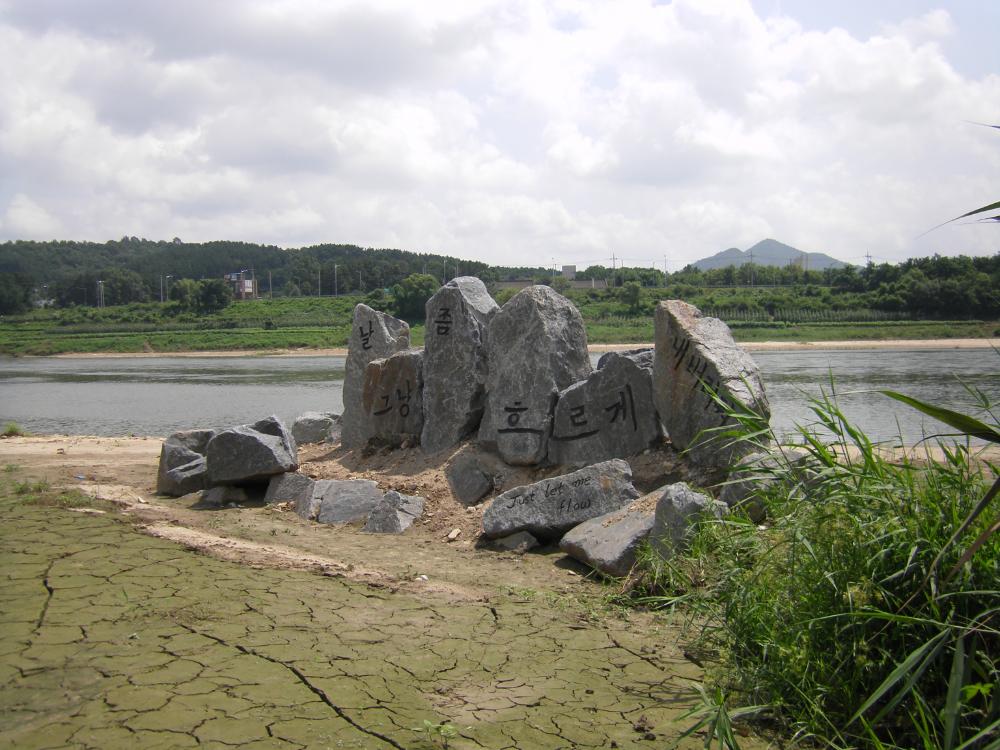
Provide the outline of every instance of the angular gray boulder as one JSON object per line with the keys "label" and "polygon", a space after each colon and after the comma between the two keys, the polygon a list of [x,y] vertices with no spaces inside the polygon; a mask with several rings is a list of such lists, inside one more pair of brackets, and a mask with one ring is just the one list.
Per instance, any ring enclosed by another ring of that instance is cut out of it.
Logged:
{"label": "angular gray boulder", "polygon": [[411,349],[386,358],[372,361],[366,366],[362,403],[367,422],[361,429],[361,434],[367,435],[365,443],[375,440],[388,445],[397,446],[405,442],[419,443],[424,421],[423,392],[423,350]]}
{"label": "angular gray boulder", "polygon": [[161,494],[181,496],[204,489],[207,483],[207,462],[204,456],[199,455],[190,462],[178,467],[169,470],[159,478],[157,491]]}
{"label": "angular gray boulder", "polygon": [[621,577],[627,576],[635,564],[638,548],[653,530],[656,502],[660,494],[654,493],[640,498],[623,508],[584,522],[567,532],[560,541],[560,549],[579,561],[608,576]]}
{"label": "angular gray boulder", "polygon": [[425,502],[425,497],[403,495],[391,489],[369,514],[362,531],[368,533],[381,533],[398,534],[403,532],[412,525],[414,521],[422,515]]}
{"label": "angular gray boulder", "polygon": [[455,445],[478,429],[485,404],[485,388],[487,373],[487,355],[485,341],[487,326],[499,307],[489,294],[483,282],[473,277],[458,277],[445,284],[426,302],[426,312],[423,401],[425,418],[420,441],[425,452],[435,452]]}
{"label": "angular gray boulder", "polygon": [[703,316],[697,308],[680,300],[660,302],[655,313],[655,350],[653,380],[654,398],[659,415],[674,446],[680,450],[688,450],[687,457],[697,465],[724,469],[746,452],[741,446],[733,446],[705,431],[729,423],[724,408],[709,395],[714,391],[722,401],[733,406],[749,408],[769,420],[770,412],[759,369],[750,356],[735,343],[728,327],[719,319]]}
{"label": "angular gray boulder", "polygon": [[463,506],[472,506],[477,504],[494,489],[493,475],[488,465],[476,456],[464,453],[452,460],[446,469],[446,476],[454,496]]}
{"label": "angular gray boulder", "polygon": [[365,430],[369,423],[363,403],[363,390],[366,366],[373,360],[386,358],[397,352],[408,349],[410,345],[410,331],[407,323],[384,313],[375,310],[362,303],[354,308],[352,327],[348,342],[348,354],[345,366],[343,393],[344,408],[341,420],[341,441],[343,446],[350,448],[360,447],[366,444],[370,436]]}
{"label": "angular gray boulder", "polygon": [[264,499],[265,504],[274,504],[282,502],[298,502],[303,498],[311,497],[315,481],[306,475],[295,472],[288,472],[271,477]]}
{"label": "angular gray boulder", "polygon": [[383,499],[384,495],[378,488],[376,482],[369,480],[324,480],[317,483],[317,490],[321,491],[317,505],[316,520],[322,523],[335,524],[358,523],[364,521],[367,517]]}
{"label": "angular gray boulder", "polygon": [[180,496],[205,488],[206,484],[204,457],[206,447],[216,431],[205,429],[198,429],[177,432],[167,437],[161,447],[157,478],[157,494]]}
{"label": "angular gray boulder", "polygon": [[618,352],[612,351],[607,352],[598,359],[597,366],[599,370],[612,361],[615,357],[620,356],[628,357],[641,367],[652,370],[654,361],[655,348],[649,347],[622,351]]}
{"label": "angular gray boulder", "polygon": [[553,410],[558,392],[587,377],[592,370],[582,318],[573,304],[548,286],[532,286],[518,292],[494,316],[487,331],[487,357],[489,364],[487,383],[487,403],[479,433],[479,441],[488,447],[494,446],[503,460],[512,465],[531,465],[540,463],[546,459]]}
{"label": "angular gray boulder", "polygon": [[662,429],[653,403],[651,371],[637,363],[634,358],[612,352],[605,355],[604,364],[587,378],[560,392],[555,408],[548,458],[554,464],[585,465],[613,458],[622,458],[639,454],[662,439]]}
{"label": "angular gray boulder", "polygon": [[484,534],[491,539],[506,536],[519,531],[527,531],[539,539],[545,540],[556,539],[570,529],[587,520],[621,508],[639,496],[631,482],[632,472],[627,462],[617,459],[590,466],[574,472],[510,490],[496,497],[483,515]]}
{"label": "angular gray boulder", "polygon": [[692,527],[698,522],[708,517],[722,519],[728,511],[727,505],[695,490],[685,483],[677,483],[665,487],[656,505],[653,527],[649,535],[651,548],[666,560],[687,549]]}
{"label": "angular gray boulder", "polygon": [[251,424],[229,428],[216,433],[206,445],[206,458],[208,466],[208,480],[211,485],[258,482],[280,473],[297,470],[298,466],[296,443],[281,421],[275,415]]}
{"label": "angular gray boulder", "polygon": [[305,412],[296,418],[292,426],[291,432],[298,445],[314,443],[335,442],[340,439],[340,415],[332,412]]}

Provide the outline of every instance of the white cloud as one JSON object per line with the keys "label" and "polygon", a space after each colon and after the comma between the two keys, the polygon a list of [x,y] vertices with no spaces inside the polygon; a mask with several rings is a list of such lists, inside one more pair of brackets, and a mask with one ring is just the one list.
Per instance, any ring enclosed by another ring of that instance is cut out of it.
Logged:
{"label": "white cloud", "polygon": [[927,227],[996,198],[992,179],[1000,165],[997,134],[962,120],[997,120],[1000,76],[967,79],[954,70],[938,42],[963,33],[944,10],[903,19],[866,39],[841,29],[809,30],[790,18],[762,20],[746,1],[626,0],[611,5],[590,0],[332,3],[315,0],[249,0],[227,3],[120,3],[107,0],[0,2],[0,238],[55,236],[102,240],[127,234],[195,240],[227,238],[285,245],[343,242],[431,251],[509,264],[608,262],[612,252],[637,264],[678,263],[771,236],[794,245],[856,260],[868,252],[883,259],[930,253],[995,252],[997,234],[988,227],[950,227],[916,240]]}

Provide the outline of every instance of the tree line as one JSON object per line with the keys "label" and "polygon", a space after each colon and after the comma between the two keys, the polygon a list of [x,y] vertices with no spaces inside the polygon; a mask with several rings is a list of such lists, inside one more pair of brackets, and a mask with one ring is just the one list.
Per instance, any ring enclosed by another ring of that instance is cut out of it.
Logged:
{"label": "tree line", "polygon": [[[425,291],[457,275],[477,276],[489,285],[499,281],[527,279],[565,291],[570,284],[543,267],[500,267],[449,256],[337,244],[324,244],[294,249],[240,242],[185,243],[178,238],[168,241],[126,237],[105,243],[9,241],[0,245],[0,314],[22,312],[41,302],[58,306],[106,306],[151,301],[172,301],[180,310],[208,310],[226,304],[231,296],[222,278],[227,273],[252,270],[261,296],[321,296],[371,294],[376,303],[381,295],[395,300],[406,310],[416,310]],[[834,310],[855,307],[911,316],[1000,319],[1000,253],[990,256],[933,257],[814,271],[794,264],[781,267],[750,264],[703,271],[691,265],[670,275],[653,268],[591,266],[577,274],[577,279],[606,281],[613,290],[598,294],[623,301],[631,314],[644,314],[656,288],[664,295],[700,301],[713,307],[771,314],[787,309]]]}

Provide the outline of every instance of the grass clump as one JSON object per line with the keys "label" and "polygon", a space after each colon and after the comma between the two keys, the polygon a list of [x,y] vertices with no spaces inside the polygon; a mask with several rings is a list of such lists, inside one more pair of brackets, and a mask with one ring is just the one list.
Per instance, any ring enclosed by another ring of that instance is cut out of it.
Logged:
{"label": "grass clump", "polygon": [[20,437],[27,436],[29,433],[17,423],[13,421],[9,421],[4,424],[3,430],[0,434],[0,437]]}
{"label": "grass clump", "polygon": [[997,493],[996,467],[976,460],[967,444],[940,444],[936,461],[929,450],[917,458],[881,449],[843,415],[834,398],[823,396],[811,403],[817,424],[802,430],[799,455],[772,450],[772,463],[754,496],[766,509],[767,521],[759,525],[738,511],[723,521],[701,523],[685,556],[668,561],[645,561],[647,602],[683,605],[703,618],[694,653],[707,654],[713,704],[721,707],[723,692],[759,714],[763,705],[789,734],[826,746],[894,748],[1000,748],[1000,519],[983,512]]}

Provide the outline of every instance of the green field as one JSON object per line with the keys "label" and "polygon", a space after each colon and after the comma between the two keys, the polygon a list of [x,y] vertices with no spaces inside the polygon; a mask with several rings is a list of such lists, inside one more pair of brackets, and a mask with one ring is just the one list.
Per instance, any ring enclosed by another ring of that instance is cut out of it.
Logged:
{"label": "green field", "polygon": [[[346,347],[353,307],[360,302],[378,303],[370,297],[343,296],[334,298],[284,298],[233,303],[219,312],[202,315],[177,311],[173,306],[148,303],[102,308],[83,307],[37,310],[25,315],[0,318],[0,353],[11,355],[48,355],[61,353],[227,351]],[[727,320],[737,341],[809,341],[956,338],[980,338],[1000,336],[1000,321],[920,321],[885,319],[874,311],[781,311],[782,321],[754,312],[707,309]],[[590,343],[644,343],[653,341],[652,309],[661,290],[645,290],[640,310],[632,311],[613,293],[569,293],[584,318]],[[423,323],[411,321],[413,345],[423,344]]]}

